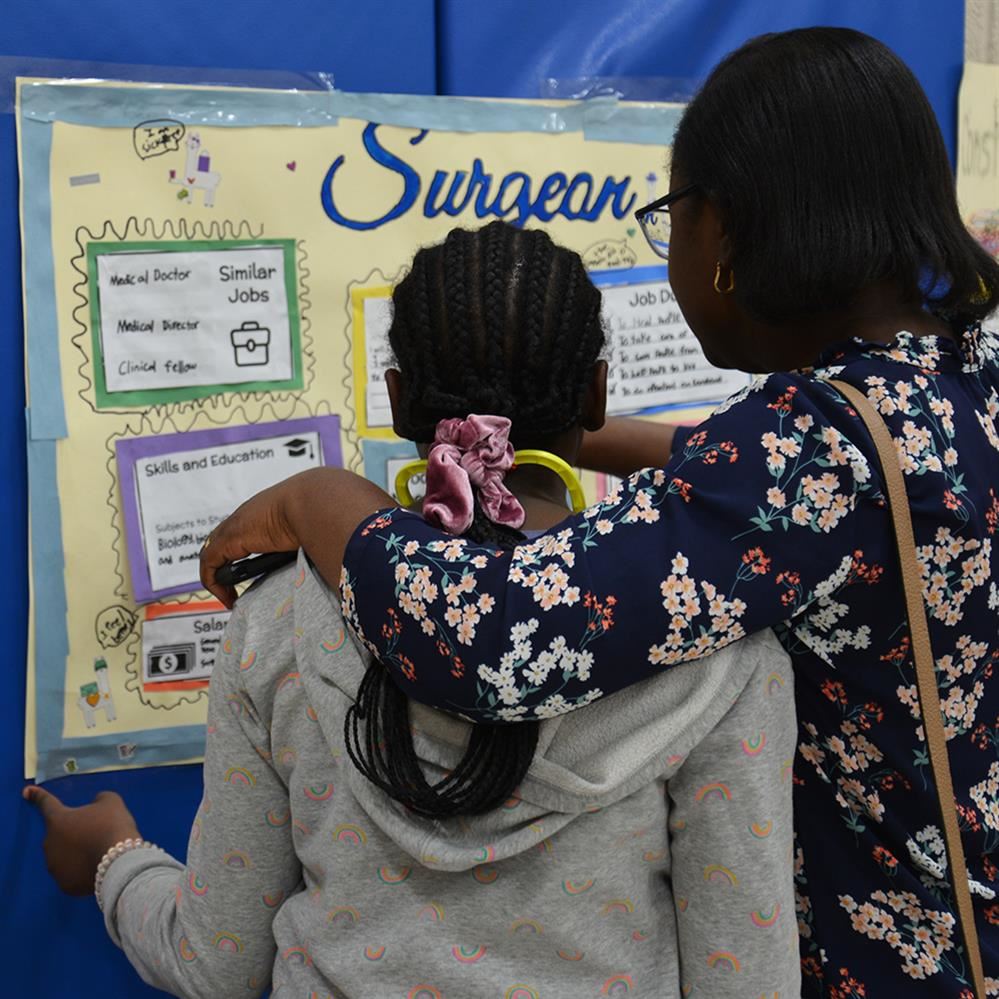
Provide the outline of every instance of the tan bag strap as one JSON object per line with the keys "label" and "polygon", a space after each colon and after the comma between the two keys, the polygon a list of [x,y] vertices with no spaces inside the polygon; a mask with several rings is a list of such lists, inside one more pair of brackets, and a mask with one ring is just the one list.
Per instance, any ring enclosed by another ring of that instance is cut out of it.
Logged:
{"label": "tan bag strap", "polygon": [[895,445],[886,425],[860,390],[842,381],[830,380],[830,384],[846,397],[870,432],[877,451],[885,482],[894,529],[904,591],[925,735],[942,818],[950,876],[967,958],[977,999],[985,999],[984,975],[957,815],[932,651],[906,488]]}

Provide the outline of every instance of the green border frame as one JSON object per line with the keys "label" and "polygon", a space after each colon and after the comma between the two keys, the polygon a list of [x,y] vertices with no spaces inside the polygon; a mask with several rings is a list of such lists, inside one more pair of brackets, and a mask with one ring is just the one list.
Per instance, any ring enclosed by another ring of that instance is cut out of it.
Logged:
{"label": "green border frame", "polygon": [[[294,239],[261,238],[256,239],[212,240],[89,242],[86,247],[95,403],[98,410],[123,406],[147,406],[194,400],[225,393],[300,390],[304,387],[296,265],[296,244]],[[259,381],[111,392],[106,387],[100,316],[100,297],[96,265],[97,256],[117,253],[207,251],[262,246],[280,246],[284,251],[284,273],[290,334],[293,372],[291,378],[278,381]]]}

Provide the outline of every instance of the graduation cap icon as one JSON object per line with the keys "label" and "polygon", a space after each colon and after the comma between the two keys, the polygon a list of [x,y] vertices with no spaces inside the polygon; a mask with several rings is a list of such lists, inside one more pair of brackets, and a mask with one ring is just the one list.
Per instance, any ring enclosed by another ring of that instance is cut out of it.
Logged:
{"label": "graduation cap icon", "polygon": [[289,456],[294,458],[303,457],[307,452],[310,459],[314,458],[314,454],[311,442],[301,438],[295,437],[284,442],[284,447],[287,449]]}

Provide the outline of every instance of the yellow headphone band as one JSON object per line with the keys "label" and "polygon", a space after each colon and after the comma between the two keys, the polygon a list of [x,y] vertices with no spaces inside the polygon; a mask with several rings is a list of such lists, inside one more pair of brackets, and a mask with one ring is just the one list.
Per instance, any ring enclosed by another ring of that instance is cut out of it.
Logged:
{"label": "yellow headphone band", "polygon": [[578,477],[568,463],[553,453],[542,450],[527,449],[514,452],[514,468],[518,464],[536,464],[547,468],[559,475],[565,485],[570,497],[573,512],[578,513],[585,509],[587,505],[583,489]]}
{"label": "yellow headphone band", "polygon": [[415,475],[425,471],[427,466],[427,460],[418,459],[403,466],[397,473],[394,485],[394,492],[401,505],[408,507],[413,505],[414,499],[409,489],[409,480]]}
{"label": "yellow headphone band", "polygon": [[[520,464],[536,464],[547,468],[559,475],[565,485],[570,497],[573,512],[578,513],[587,507],[582,486],[574,471],[563,459],[552,453],[543,450],[527,449],[514,452],[514,467]],[[401,504],[408,507],[415,502],[409,488],[409,480],[415,475],[425,471],[427,467],[427,460],[417,460],[402,467],[396,475],[394,486],[395,493]]]}

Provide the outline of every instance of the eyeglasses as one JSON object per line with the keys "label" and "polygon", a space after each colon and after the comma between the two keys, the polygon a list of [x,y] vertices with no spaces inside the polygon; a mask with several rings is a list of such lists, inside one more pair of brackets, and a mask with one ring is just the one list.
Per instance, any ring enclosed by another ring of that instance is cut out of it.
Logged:
{"label": "eyeglasses", "polygon": [[668,260],[671,229],[671,221],[670,208],[673,203],[695,190],[699,185],[693,182],[656,200],[635,212],[635,217],[653,251],[662,258]]}

